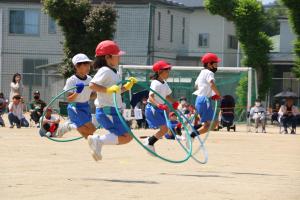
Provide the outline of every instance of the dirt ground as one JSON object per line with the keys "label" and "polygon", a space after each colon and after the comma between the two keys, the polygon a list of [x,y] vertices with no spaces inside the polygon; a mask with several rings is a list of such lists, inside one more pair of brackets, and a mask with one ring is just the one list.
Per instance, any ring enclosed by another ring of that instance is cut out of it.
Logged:
{"label": "dirt ground", "polygon": [[[190,160],[182,164],[171,164],[150,156],[134,140],[129,144],[121,146],[103,146],[103,160],[97,163],[92,159],[86,140],[81,140],[68,143],[58,143],[39,136],[36,128],[26,128],[18,129],[0,128],[0,200],[7,200],[54,200],[71,200],[142,199],[182,199],[191,200],[195,199],[220,200],[234,199],[241,200],[300,200],[300,135],[286,135],[278,133],[278,127],[267,126],[268,134],[258,133],[246,133],[246,126],[240,125],[236,133],[228,132],[224,130],[219,132],[211,132],[206,145],[209,156],[208,164],[202,165]],[[184,155],[180,147],[174,146],[175,142],[163,139],[157,143],[157,151],[176,158]],[[146,135],[154,132],[150,130],[135,130],[136,135]],[[68,137],[74,137],[69,133]]]}

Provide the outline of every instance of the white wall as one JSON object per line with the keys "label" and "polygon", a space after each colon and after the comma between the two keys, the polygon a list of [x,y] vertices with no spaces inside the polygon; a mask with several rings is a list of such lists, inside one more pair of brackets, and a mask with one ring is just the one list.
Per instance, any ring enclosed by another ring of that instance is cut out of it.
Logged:
{"label": "white wall", "polygon": [[[5,94],[7,96],[10,90],[9,86],[12,78],[12,74],[17,73],[23,73],[23,60],[27,58],[28,59],[44,59],[48,60],[48,63],[56,63],[60,62],[63,56],[63,48],[62,44],[64,39],[63,35],[58,26],[56,27],[57,33],[55,34],[48,34],[48,16],[44,14],[41,8],[41,4],[29,3],[0,3],[0,9],[2,9],[3,23],[1,32],[3,40],[1,48],[2,53],[1,70],[2,80],[1,85],[1,89]],[[9,11],[12,9],[37,9],[40,13],[39,26],[39,35],[35,36],[21,35],[14,35],[9,33]],[[25,85],[24,92],[25,97],[29,97],[27,93],[28,89]]]}
{"label": "white wall", "polygon": [[292,52],[294,47],[293,46],[293,42],[296,38],[295,34],[292,32],[291,27],[289,24],[287,19],[280,19],[280,51],[281,53],[288,52]]}

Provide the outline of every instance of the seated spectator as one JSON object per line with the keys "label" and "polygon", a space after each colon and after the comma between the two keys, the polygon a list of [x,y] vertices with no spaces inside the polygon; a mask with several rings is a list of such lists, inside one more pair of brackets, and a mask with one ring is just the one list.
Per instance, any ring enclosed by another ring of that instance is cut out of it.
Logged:
{"label": "seated spectator", "polygon": [[180,103],[178,107],[178,110],[184,114],[188,114],[189,110],[188,112],[188,105],[186,97],[182,96],[179,100]]}
{"label": "seated spectator", "polygon": [[43,136],[54,137],[57,129],[59,125],[60,119],[59,119],[53,115],[52,114],[52,110],[53,109],[49,108],[43,110],[46,112],[44,118],[43,117],[43,121],[41,117],[40,120],[41,124],[42,122],[42,126],[39,132],[40,136],[43,137]]}
{"label": "seated spectator", "polygon": [[262,125],[262,132],[265,133],[266,133],[265,127],[266,121],[266,109],[262,106],[261,101],[262,100],[257,99],[255,102],[255,106],[253,106],[250,110],[250,115],[249,117],[253,119],[255,122],[256,134],[258,131],[258,126],[260,122]]}
{"label": "seated spectator", "polygon": [[278,123],[278,113],[280,108],[280,104],[277,102],[274,107],[273,109],[272,107],[272,110],[271,114],[272,112],[271,119],[271,123],[272,125],[274,121],[277,121]]}
{"label": "seated spectator", "polygon": [[31,118],[35,123],[38,127],[39,129],[39,120],[42,115],[44,107],[46,107],[46,103],[40,99],[40,93],[39,91],[35,91],[34,94],[34,99],[30,104],[30,116]]}
{"label": "seated spectator", "polygon": [[[172,128],[173,132],[177,134],[176,135],[177,139],[184,139],[181,137],[182,133],[181,131],[182,125],[181,123],[177,121],[177,117],[175,113],[174,112],[170,112],[169,114],[169,118],[171,127],[168,128]],[[171,130],[170,130],[165,134],[165,138],[168,139],[173,139],[174,141],[175,137]]]}
{"label": "seated spectator", "polygon": [[4,94],[2,93],[0,93],[0,126],[5,127],[5,124],[3,119],[2,116],[5,112],[7,107],[7,102],[9,101],[4,98]]}
{"label": "seated spectator", "polygon": [[147,129],[148,128],[148,124],[145,117],[145,108],[147,104],[147,97],[143,97],[143,99],[139,102],[136,104],[135,109],[141,109],[142,113],[143,119],[139,119],[137,120],[138,128],[143,128]]}
{"label": "seated spectator", "polygon": [[285,105],[282,105],[279,110],[278,115],[279,113],[279,120],[281,124],[282,122],[284,129],[284,133],[287,134],[288,132],[287,130],[289,123],[292,127],[291,134],[295,134],[297,119],[298,114],[299,116],[299,111],[297,107],[293,105],[294,103],[294,102],[293,98],[287,98],[286,101]]}
{"label": "seated spectator", "polygon": [[29,125],[28,121],[25,118],[23,114],[23,109],[24,105],[21,101],[21,97],[20,95],[16,95],[11,99],[14,101],[10,102],[10,103],[8,107],[9,108],[9,112],[8,117],[10,124],[10,128],[13,128],[14,126],[15,123],[17,127],[17,128],[21,128],[21,126],[26,127],[30,126]]}

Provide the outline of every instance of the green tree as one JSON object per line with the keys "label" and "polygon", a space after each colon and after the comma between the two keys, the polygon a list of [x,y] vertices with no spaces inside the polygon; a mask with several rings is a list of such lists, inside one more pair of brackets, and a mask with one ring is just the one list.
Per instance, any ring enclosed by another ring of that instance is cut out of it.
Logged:
{"label": "green tree", "polygon": [[289,21],[295,34],[296,34],[296,39],[294,43],[294,50],[296,54],[296,58],[294,68],[293,66],[293,71],[296,76],[296,77],[300,78],[300,4],[299,0],[281,0],[288,9],[288,13]]}
{"label": "green tree", "polygon": [[65,38],[64,43],[64,53],[63,64],[59,66],[59,71],[66,77],[68,77],[74,73],[71,61],[71,58],[76,54],[81,52],[87,54],[91,59],[95,55],[94,51],[96,46],[101,40],[112,39],[115,31],[115,26],[117,15],[116,11],[112,5],[103,3],[97,6],[91,6],[90,1],[88,0],[43,0],[44,11],[57,21],[58,24],[61,28]]}
{"label": "green tree", "polygon": [[287,16],[287,9],[283,4],[283,3],[278,0],[273,3],[272,7],[265,9],[265,22],[262,28],[262,32],[265,32],[268,36],[272,36],[277,35],[280,33],[280,24],[278,19],[281,17]]}
{"label": "green tree", "polygon": [[271,80],[271,74],[272,72],[270,64],[269,66],[269,61],[268,52],[272,49],[272,45],[270,40],[266,33],[262,31],[264,26],[266,22],[266,19],[263,8],[261,3],[255,0],[205,0],[205,6],[211,13],[216,15],[220,15],[231,21],[235,24],[236,28],[236,34],[239,41],[242,49],[245,55],[242,61],[245,66],[253,67],[257,72],[259,83],[258,82],[259,94],[260,97],[265,97],[267,93],[270,86]]}
{"label": "green tree", "polygon": [[239,82],[239,83],[236,89],[235,93],[237,97],[237,103],[236,101],[237,107],[236,112],[238,116],[242,116],[240,115],[246,110],[244,109],[247,105],[247,100],[248,82],[248,78],[245,74],[245,76],[243,76]]}

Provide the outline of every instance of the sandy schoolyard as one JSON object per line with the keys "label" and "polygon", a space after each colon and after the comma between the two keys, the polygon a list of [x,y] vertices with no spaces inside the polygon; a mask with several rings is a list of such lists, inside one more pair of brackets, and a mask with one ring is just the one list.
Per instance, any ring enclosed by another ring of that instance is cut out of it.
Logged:
{"label": "sandy schoolyard", "polygon": [[[300,200],[300,130],[297,135],[284,135],[278,133],[278,127],[267,126],[268,134],[256,133],[246,133],[246,126],[240,125],[237,133],[228,133],[224,130],[219,132],[212,132],[206,144],[209,155],[209,160],[207,164],[201,165],[191,160],[182,164],[171,164],[150,156],[134,141],[127,145],[119,146],[103,146],[103,160],[97,163],[92,159],[86,140],[81,140],[68,143],[57,143],[39,136],[36,128],[26,128],[18,129],[0,128],[0,200],[91,200],[122,199],[172,199],[197,200],[201,199],[214,200]],[[175,142],[164,139],[157,143],[157,151],[173,158],[180,158],[184,155],[183,151]],[[133,130],[138,135],[150,135],[154,130]],[[65,136],[70,137],[77,136],[75,133]]]}

